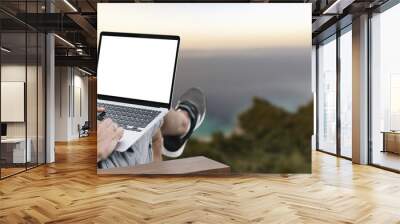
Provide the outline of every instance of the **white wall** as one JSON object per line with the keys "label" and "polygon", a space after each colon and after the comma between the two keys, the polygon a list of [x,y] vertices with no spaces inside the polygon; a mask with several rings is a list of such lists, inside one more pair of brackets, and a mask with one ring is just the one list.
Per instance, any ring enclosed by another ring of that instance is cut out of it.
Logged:
{"label": "white wall", "polygon": [[[34,130],[36,136],[36,122],[37,118],[36,111],[37,104],[36,91],[36,78],[32,78],[34,76],[36,77],[36,66],[29,66],[14,64],[1,65],[1,81],[5,82],[9,81],[26,82],[26,74],[28,79],[27,96],[27,106],[31,108],[27,108],[28,132],[28,138],[30,133]],[[7,130],[8,137],[25,137],[25,130],[26,122],[7,122],[8,125]],[[2,108],[2,110],[6,110],[8,108]]]}
{"label": "white wall", "polygon": [[[26,73],[26,69],[25,65],[11,64],[7,65],[2,65],[1,68],[1,81],[17,81],[26,82],[25,77]],[[10,122],[8,123],[7,124],[7,137],[25,137],[25,126],[26,126],[25,122]],[[28,71],[32,69],[32,67],[27,67]],[[6,108],[2,108],[3,111]],[[30,74],[30,72],[27,73]]]}
{"label": "white wall", "polygon": [[[9,65],[2,65],[1,68],[1,81],[4,82],[10,81],[25,82],[26,84],[26,69],[28,69],[28,74],[32,74],[31,73],[30,71],[34,68],[32,66],[28,66],[28,68],[25,67],[25,65],[11,64],[7,64]],[[8,123],[7,132],[9,133],[7,133],[9,137],[24,137],[25,135],[25,123],[23,122],[10,122],[12,123]],[[1,108],[1,110],[5,110],[8,108]]]}
{"label": "white wall", "polygon": [[[55,141],[68,141],[79,138],[78,125],[83,125],[88,119],[88,78],[81,72],[75,68],[69,67],[56,67],[56,77],[55,106]],[[82,112],[80,114],[79,106],[81,105]]]}
{"label": "white wall", "polygon": [[87,76],[82,76],[82,73],[75,69],[74,72],[74,83],[73,81],[74,90],[72,99],[74,99],[74,103],[75,105],[73,109],[76,112],[72,111],[72,118],[73,116],[71,127],[72,125],[71,135],[72,133],[73,138],[75,138],[79,137],[78,126],[78,125],[82,126],[85,122],[86,121],[88,121],[88,80]]}
{"label": "white wall", "polygon": [[80,75],[75,75],[75,86],[81,88],[82,93],[81,97],[82,96],[81,100],[82,102],[82,116],[80,116],[80,122],[84,122],[88,120],[88,78],[87,76],[83,76],[81,75],[82,73],[78,74]]}
{"label": "white wall", "polygon": [[[26,113],[27,117],[26,121],[18,122],[7,122],[7,137],[12,138],[24,138],[25,134],[32,144],[31,145],[33,162],[36,162],[36,158],[38,158],[40,163],[44,163],[45,138],[44,140],[45,132],[44,102],[45,98],[44,93],[45,93],[44,86],[44,74],[41,66],[36,66],[21,64],[3,64],[1,67],[1,82],[24,82],[26,85],[26,109],[24,105],[19,112]],[[1,110],[12,110],[9,108],[1,108]],[[7,98],[7,96],[2,95],[2,98]],[[39,156],[36,156],[38,152]],[[11,111],[6,111],[10,113]]]}
{"label": "white wall", "polygon": [[68,122],[69,116],[69,98],[68,91],[70,82],[69,69],[66,67],[56,67],[55,70],[55,141],[67,141],[69,138],[69,126]]}

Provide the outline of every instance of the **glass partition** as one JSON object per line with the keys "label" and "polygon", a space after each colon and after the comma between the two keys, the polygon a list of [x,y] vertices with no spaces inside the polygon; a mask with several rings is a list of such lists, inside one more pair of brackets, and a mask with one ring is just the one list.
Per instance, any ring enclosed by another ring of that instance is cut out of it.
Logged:
{"label": "glass partition", "polygon": [[[1,132],[0,157],[0,178],[4,178],[11,175],[21,172],[45,162],[45,68],[46,53],[45,50],[46,39],[44,34],[32,27],[17,20],[11,16],[0,12],[0,39],[1,53],[0,59],[1,103],[0,110]],[[18,4],[15,2],[1,2],[0,7],[9,4],[18,5],[17,10],[18,13],[38,13],[43,12],[43,7],[44,1],[19,1]]]}
{"label": "glass partition", "polygon": [[[30,154],[31,158],[27,165],[28,168],[34,167],[38,165],[39,153],[39,134],[38,136],[39,128],[38,118],[39,106],[39,74],[40,54],[39,50],[40,40],[39,38],[44,36],[39,36],[39,32],[32,28],[27,27],[27,93],[27,97],[26,101],[27,105],[27,141],[29,145],[31,153]],[[26,11],[29,13],[39,13],[40,5],[38,1],[27,2],[27,7]],[[36,17],[30,20],[35,23],[38,21],[33,21]]]}
{"label": "glass partition", "polygon": [[45,47],[46,43],[45,34],[41,33],[38,33],[38,61],[37,70],[38,68],[37,85],[38,94],[37,101],[38,102],[37,109],[37,127],[38,131],[37,136],[37,161],[39,165],[45,163],[46,155],[45,147],[46,149],[45,140],[45,125],[46,123],[45,118],[45,114],[46,108],[45,110],[46,89],[45,91],[46,85],[45,83],[46,79],[45,73],[46,57]]}
{"label": "glass partition", "polygon": [[31,151],[27,150],[27,145],[29,147],[29,143],[27,144],[26,106],[25,104],[27,84],[26,86],[27,70],[26,62],[27,58],[26,37],[26,32],[11,32],[7,33],[3,32],[1,36],[2,55],[1,60],[1,122],[3,127],[1,144],[2,178],[26,170],[26,162],[30,162],[30,155]]}
{"label": "glass partition", "polygon": [[38,82],[38,65],[37,67],[38,59],[38,52],[37,45],[38,37],[36,32],[29,31],[27,34],[27,71],[27,96],[26,100],[27,108],[27,140],[28,144],[27,150],[31,151],[29,160],[27,164],[27,168],[33,167],[37,165],[37,161],[38,153],[37,155],[38,143],[37,139],[38,125],[38,116],[37,109],[38,101],[37,103],[38,95],[38,90],[37,86]]}

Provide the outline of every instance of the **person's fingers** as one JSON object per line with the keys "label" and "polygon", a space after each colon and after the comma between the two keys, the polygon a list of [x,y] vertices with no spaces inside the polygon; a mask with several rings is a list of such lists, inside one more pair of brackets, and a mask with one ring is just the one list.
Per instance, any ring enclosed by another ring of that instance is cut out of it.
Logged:
{"label": "person's fingers", "polygon": [[110,146],[111,146],[109,149],[109,151],[107,156],[108,158],[108,154],[109,155],[114,151],[117,144],[118,144],[118,140],[116,139],[112,139],[111,142]]}
{"label": "person's fingers", "polygon": [[105,128],[104,132],[105,134],[101,136],[103,137],[107,137],[107,136],[112,139],[116,139],[118,140],[122,138],[123,132],[123,128],[119,127],[118,126],[116,123],[112,123],[110,126],[106,127]]}
{"label": "person's fingers", "polygon": [[121,127],[119,127],[116,132],[117,136],[116,134],[118,141],[123,137],[124,129]]}
{"label": "person's fingers", "polygon": [[112,123],[113,131],[116,132],[118,128],[118,125],[116,123]]}
{"label": "person's fingers", "polygon": [[100,125],[97,132],[97,136],[99,139],[112,138],[114,137],[114,132],[115,134],[117,127],[118,129],[118,125],[111,121],[113,120],[110,119],[106,119],[108,120],[103,121]]}
{"label": "person's fingers", "polygon": [[106,118],[103,122],[102,120],[102,125],[104,125],[106,127],[110,126],[114,123],[113,122],[110,118]]}
{"label": "person's fingers", "polygon": [[111,119],[108,118],[103,121],[99,122],[98,131],[99,138],[99,136],[103,136],[107,132],[109,128],[112,124],[113,123]]}
{"label": "person's fingers", "polygon": [[121,137],[120,138],[121,133],[118,127],[117,129],[113,130],[111,134],[112,138],[113,139],[117,139],[118,141]]}
{"label": "person's fingers", "polygon": [[105,111],[105,108],[103,107],[97,107],[97,112],[101,112]]}
{"label": "person's fingers", "polygon": [[105,139],[104,139],[98,143],[100,147],[99,146],[100,152],[97,153],[99,153],[101,158],[104,159],[108,157],[115,149],[116,145],[117,145],[119,140],[115,138],[112,137],[112,135],[110,135]]}
{"label": "person's fingers", "polygon": [[99,152],[98,153],[100,157],[104,159],[108,157],[115,149],[115,148],[119,141],[123,136],[124,130],[123,128],[118,126],[118,124],[112,121],[112,120],[108,118],[103,121],[100,124],[98,132],[98,148]]}

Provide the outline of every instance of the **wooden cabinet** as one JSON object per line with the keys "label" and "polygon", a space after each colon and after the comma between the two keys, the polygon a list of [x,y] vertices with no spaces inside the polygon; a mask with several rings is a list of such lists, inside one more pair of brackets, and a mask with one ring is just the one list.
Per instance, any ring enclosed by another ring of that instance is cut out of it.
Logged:
{"label": "wooden cabinet", "polygon": [[390,152],[400,154],[400,132],[382,132],[383,134],[383,151],[386,152]]}

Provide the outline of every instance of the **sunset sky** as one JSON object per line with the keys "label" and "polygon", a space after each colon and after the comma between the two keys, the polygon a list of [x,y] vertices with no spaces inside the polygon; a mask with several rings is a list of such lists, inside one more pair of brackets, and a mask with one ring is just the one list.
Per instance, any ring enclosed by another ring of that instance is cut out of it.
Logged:
{"label": "sunset sky", "polygon": [[98,14],[98,30],[134,32],[145,33],[154,33],[155,29],[161,34],[169,34],[182,36],[182,50],[224,49],[261,48],[275,46],[286,47],[303,47],[311,41],[310,36],[306,33],[310,31],[311,23],[303,24],[311,15],[311,6],[306,4],[262,4],[258,3],[246,4],[187,4],[183,3],[173,4],[116,4],[98,4]]}
{"label": "sunset sky", "polygon": [[208,4],[204,3],[188,4],[183,3],[169,4],[98,4],[98,32],[105,31],[160,34],[180,35],[181,41],[174,90],[174,101],[189,87],[198,87],[205,91],[207,98],[207,114],[205,122],[202,126],[205,136],[217,130],[227,131],[231,130],[239,113],[251,106],[252,99],[256,96],[267,100],[274,104],[293,112],[301,105],[308,103],[312,99],[311,88],[311,4],[268,4],[262,3]]}

